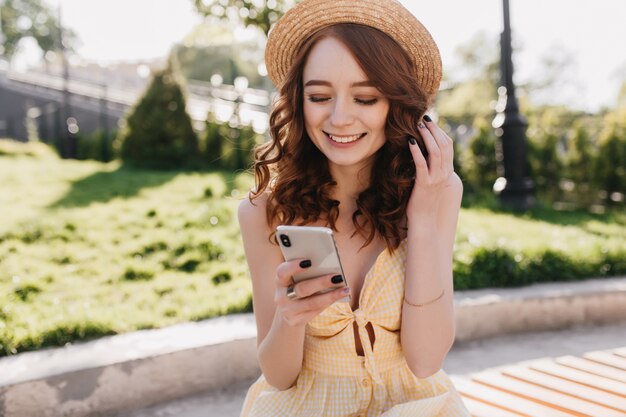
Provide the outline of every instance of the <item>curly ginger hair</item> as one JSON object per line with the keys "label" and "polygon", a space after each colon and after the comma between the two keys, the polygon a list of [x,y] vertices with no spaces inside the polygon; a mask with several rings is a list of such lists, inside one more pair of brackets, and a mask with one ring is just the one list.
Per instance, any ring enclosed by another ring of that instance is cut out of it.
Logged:
{"label": "curly ginger hair", "polygon": [[344,23],[326,27],[310,36],[300,47],[294,63],[279,90],[279,96],[270,115],[270,131],[272,140],[258,146],[254,151],[255,160],[254,169],[256,186],[249,196],[251,202],[269,189],[266,211],[267,225],[274,226],[281,224],[309,224],[322,218],[332,230],[337,231],[335,224],[339,214],[339,202],[331,197],[331,192],[336,183],[330,175],[326,158],[311,141],[305,129],[303,107],[303,71],[309,54],[314,45],[324,38],[332,37],[345,44],[372,84],[390,101],[385,128],[386,142],[375,155],[371,169],[369,186],[357,196],[357,208],[351,216],[356,231],[366,239],[363,247],[372,242],[378,233],[385,241],[390,252],[397,248],[406,229],[402,226],[416,171],[407,143],[408,136],[416,138],[423,153],[428,156],[416,126],[429,106],[429,96],[416,88],[415,78],[411,62],[405,51],[391,37],[376,29],[359,24]]}

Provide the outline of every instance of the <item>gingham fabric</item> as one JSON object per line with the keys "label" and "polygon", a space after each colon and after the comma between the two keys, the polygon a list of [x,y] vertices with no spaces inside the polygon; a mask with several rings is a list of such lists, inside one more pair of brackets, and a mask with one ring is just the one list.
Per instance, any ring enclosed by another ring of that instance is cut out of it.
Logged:
{"label": "gingham fabric", "polygon": [[[324,416],[443,417],[469,417],[469,413],[447,375],[441,370],[428,378],[420,379],[411,372],[403,355],[400,342],[401,311],[404,289],[404,278],[407,243],[406,238],[392,256],[386,249],[381,253],[366,276],[360,296],[358,309],[353,311],[348,303],[336,302],[307,324],[305,336],[303,366],[295,385],[289,389],[280,391],[268,384],[262,375],[250,388],[243,405],[241,417],[320,417]],[[355,349],[354,322],[364,351],[364,356],[359,356]],[[371,323],[375,334],[373,349],[366,328],[367,323]]]}

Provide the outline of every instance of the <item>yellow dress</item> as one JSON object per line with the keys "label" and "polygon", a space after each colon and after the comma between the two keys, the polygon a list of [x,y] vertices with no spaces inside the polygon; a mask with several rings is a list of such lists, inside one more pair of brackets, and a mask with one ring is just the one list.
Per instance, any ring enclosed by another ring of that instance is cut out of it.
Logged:
{"label": "yellow dress", "polygon": [[[307,324],[305,334],[303,367],[295,385],[289,389],[281,391],[269,385],[262,375],[249,389],[243,405],[241,417],[324,417],[328,416],[439,417],[470,417],[469,413],[447,375],[441,370],[432,376],[422,379],[415,376],[408,367],[400,345],[401,312],[404,290],[404,278],[407,243],[405,238],[392,256],[386,248],[379,256],[365,278],[359,301],[359,308],[353,312],[349,303],[338,302],[329,307]],[[359,337],[363,346],[364,356],[359,356],[356,351],[353,322],[357,323]],[[375,335],[373,349],[365,326],[371,322]]]}

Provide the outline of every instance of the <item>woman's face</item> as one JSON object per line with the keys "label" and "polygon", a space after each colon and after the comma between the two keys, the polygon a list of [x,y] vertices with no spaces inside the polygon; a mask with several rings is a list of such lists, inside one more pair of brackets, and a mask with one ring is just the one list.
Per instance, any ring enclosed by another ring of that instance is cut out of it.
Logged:
{"label": "woman's face", "polygon": [[348,49],[339,41],[334,38],[325,38],[318,42],[312,49],[305,64],[303,73],[304,93],[304,118],[306,131],[315,145],[328,159],[330,164],[347,167],[369,162],[374,154],[382,147],[386,140],[384,132],[389,106],[388,100],[373,86]]}

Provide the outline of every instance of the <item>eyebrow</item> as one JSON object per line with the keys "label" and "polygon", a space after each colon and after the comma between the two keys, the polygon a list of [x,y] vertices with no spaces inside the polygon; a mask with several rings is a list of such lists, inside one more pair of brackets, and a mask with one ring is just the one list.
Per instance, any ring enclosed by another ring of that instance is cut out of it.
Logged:
{"label": "eyebrow", "polygon": [[[332,87],[332,84],[330,82],[322,80],[311,80],[307,82],[306,82],[304,86],[304,87],[311,86],[327,86]],[[352,83],[351,82],[350,87],[363,87],[361,86],[370,87],[374,87],[374,83],[372,81],[366,80],[367,81],[363,81]]]}

